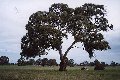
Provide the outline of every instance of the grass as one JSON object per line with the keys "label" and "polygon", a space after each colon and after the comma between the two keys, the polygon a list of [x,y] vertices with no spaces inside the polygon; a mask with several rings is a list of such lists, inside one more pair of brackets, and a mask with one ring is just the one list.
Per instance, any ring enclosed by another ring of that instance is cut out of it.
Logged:
{"label": "grass", "polygon": [[94,72],[93,67],[87,67],[90,69],[87,71],[80,70],[81,67],[69,67],[67,68],[68,70],[64,72],[62,72],[58,71],[58,68],[60,67],[48,67],[32,66],[0,66],[0,80],[120,80],[120,67],[106,67],[106,69],[102,71],[95,71]]}

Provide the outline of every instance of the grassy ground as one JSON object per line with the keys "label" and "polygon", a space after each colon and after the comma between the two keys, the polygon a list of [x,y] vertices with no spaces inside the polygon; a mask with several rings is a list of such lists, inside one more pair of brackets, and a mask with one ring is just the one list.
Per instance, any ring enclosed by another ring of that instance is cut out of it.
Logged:
{"label": "grassy ground", "polygon": [[73,68],[68,67],[68,70],[64,72],[59,72],[58,69],[60,67],[47,67],[31,66],[0,66],[0,80],[120,80],[120,67],[106,67],[106,69],[102,71],[95,71],[94,72],[93,67],[87,67],[90,69],[87,71],[83,71],[79,69],[82,67],[71,67]]}

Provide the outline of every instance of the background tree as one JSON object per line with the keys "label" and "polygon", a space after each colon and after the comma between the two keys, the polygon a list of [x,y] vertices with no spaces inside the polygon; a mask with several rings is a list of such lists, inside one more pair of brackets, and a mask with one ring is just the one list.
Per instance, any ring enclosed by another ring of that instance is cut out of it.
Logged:
{"label": "background tree", "polygon": [[94,66],[96,64],[94,62],[90,62],[89,64],[90,66]]}
{"label": "background tree", "polygon": [[18,66],[25,66],[26,64],[26,62],[24,58],[22,56],[20,59],[19,58],[17,62]]}
{"label": "background tree", "polygon": [[74,67],[75,63],[74,65],[74,61],[75,60],[71,59],[69,60],[68,61],[68,66],[73,67]]}
{"label": "background tree", "polygon": [[85,62],[80,63],[80,66],[88,66],[89,64],[89,62],[87,61],[83,61]]}
{"label": "background tree", "polygon": [[43,58],[42,60],[42,64],[40,64],[44,67],[46,65],[48,65],[48,59],[47,58]]}
{"label": "background tree", "polygon": [[0,64],[3,65],[9,64],[9,58],[6,56],[1,56],[0,59]]}
{"label": "background tree", "polygon": [[41,65],[42,63],[42,59],[40,58],[36,60],[35,64],[37,65]]}
{"label": "background tree", "polygon": [[112,60],[110,65],[112,66],[116,66],[116,63],[113,61]]}
{"label": "background tree", "polygon": [[27,62],[28,65],[34,65],[35,64],[35,60],[33,59],[29,59]]}
{"label": "background tree", "polygon": [[[104,70],[105,68],[104,62],[100,63],[97,59],[94,61],[95,65],[94,71],[95,70]],[[103,63],[103,64],[102,65],[102,63]]]}
{"label": "background tree", "polygon": [[101,62],[101,63],[105,68],[106,64],[105,62]]}
{"label": "background tree", "polygon": [[88,61],[84,61],[83,63],[86,67],[87,65],[88,67],[89,63]]}
{"label": "background tree", "polygon": [[[52,49],[58,51],[58,54],[59,52],[61,62],[60,63],[60,71],[64,71],[66,70],[68,58],[67,57],[68,52],[73,48],[76,43],[81,42],[82,45],[83,43],[84,50],[88,52],[90,59],[93,55],[93,52],[96,50],[105,50],[110,49],[109,43],[105,40],[101,32],[106,31],[110,30],[108,29],[113,29],[113,25],[109,25],[108,22],[108,21],[105,16],[106,14],[106,10],[104,9],[104,5],[87,4],[85,4],[80,7],[74,8],[76,9],[70,8],[69,8],[67,4],[59,3],[57,4],[52,4],[48,12],[44,11],[39,11],[35,13],[32,14],[29,18],[29,20],[25,27],[26,27],[27,32],[25,36],[24,35],[21,41],[21,48],[22,52],[19,54],[22,56],[24,56],[28,58],[31,57],[40,56],[46,54],[48,54],[48,51]],[[63,38],[64,38],[68,39],[68,35],[71,34],[74,39],[74,40],[72,43],[65,52],[62,52],[62,50]]]}
{"label": "background tree", "polygon": [[57,66],[57,64],[56,59],[49,59],[48,61],[48,65],[51,66]]}

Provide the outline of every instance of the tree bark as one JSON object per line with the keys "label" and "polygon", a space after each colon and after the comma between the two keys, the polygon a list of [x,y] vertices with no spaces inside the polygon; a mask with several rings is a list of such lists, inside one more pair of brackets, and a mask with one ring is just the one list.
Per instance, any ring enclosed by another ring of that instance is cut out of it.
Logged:
{"label": "tree bark", "polygon": [[68,62],[68,58],[66,57],[68,52],[69,52],[69,51],[73,46],[76,42],[77,41],[74,41],[67,50],[63,56],[62,51],[62,47],[60,45],[59,51],[60,59],[61,61],[59,67],[60,65],[59,71],[66,71],[66,69]]}
{"label": "tree bark", "polygon": [[69,51],[73,46],[76,42],[75,40],[69,47],[65,53],[64,56],[67,56],[67,54]]}
{"label": "tree bark", "polygon": [[60,65],[59,71],[66,71],[67,64],[68,62],[68,58],[67,57],[63,57],[61,60],[60,64],[59,67]]}
{"label": "tree bark", "polygon": [[76,42],[75,40],[69,47],[63,56],[62,51],[62,46],[59,47],[59,51],[60,59],[61,61],[59,67],[60,65],[59,71],[66,71],[66,69],[68,62],[68,58],[66,57],[68,52],[69,52],[69,51],[73,46]]}

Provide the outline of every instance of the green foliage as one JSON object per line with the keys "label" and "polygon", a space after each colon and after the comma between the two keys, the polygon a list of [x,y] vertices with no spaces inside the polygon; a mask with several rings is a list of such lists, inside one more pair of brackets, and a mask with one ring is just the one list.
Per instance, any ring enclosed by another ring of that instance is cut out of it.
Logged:
{"label": "green foliage", "polygon": [[43,66],[48,65],[48,59],[47,58],[43,58],[42,60],[42,64],[41,65]]}
{"label": "green foliage", "polygon": [[59,51],[60,57],[62,54],[61,50],[62,48],[63,38],[69,39],[66,37],[71,33],[74,38],[74,43],[69,47],[64,56],[66,57],[66,56],[69,51],[73,46],[75,43],[80,42],[84,45],[85,50],[88,52],[90,57],[94,56],[93,55],[93,51],[96,50],[105,50],[110,49],[109,43],[106,41],[105,40],[101,32],[102,31],[108,31],[110,28],[111,30],[113,29],[113,25],[109,25],[108,22],[108,21],[105,16],[106,14],[106,10],[105,10],[103,5],[87,4],[85,4],[80,7],[74,8],[76,9],[70,8],[69,8],[67,4],[60,3],[56,4],[52,4],[48,12],[44,11],[39,11],[31,15],[28,22],[25,27],[26,27],[27,32],[25,36],[22,38],[21,43],[21,50],[22,48],[21,56],[30,57],[40,56],[49,53],[47,52],[51,49]]}
{"label": "green foliage", "polygon": [[74,67],[75,63],[74,65],[74,61],[75,60],[71,59],[69,60],[68,61],[68,66],[73,67]]}
{"label": "green foliage", "polygon": [[57,66],[58,65],[56,61],[56,59],[49,59],[48,61],[48,65],[51,66]]}
{"label": "green foliage", "polygon": [[37,65],[41,65],[42,63],[42,59],[40,58],[36,60],[35,64]]}
{"label": "green foliage", "polygon": [[6,56],[1,56],[0,59],[0,65],[4,65],[9,64],[9,58]]}
{"label": "green foliage", "polygon": [[24,58],[22,56],[20,59],[19,58],[17,62],[18,66],[25,66],[26,64],[26,62]]}
{"label": "green foliage", "polygon": [[35,64],[35,60],[33,59],[28,59],[30,60],[25,63],[29,65],[34,65]]}

